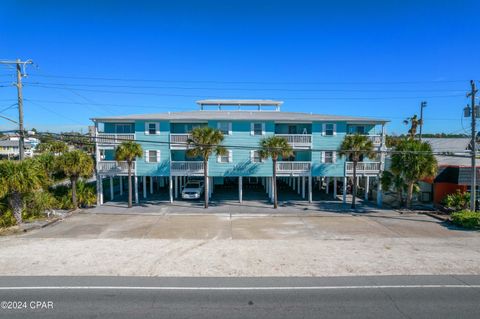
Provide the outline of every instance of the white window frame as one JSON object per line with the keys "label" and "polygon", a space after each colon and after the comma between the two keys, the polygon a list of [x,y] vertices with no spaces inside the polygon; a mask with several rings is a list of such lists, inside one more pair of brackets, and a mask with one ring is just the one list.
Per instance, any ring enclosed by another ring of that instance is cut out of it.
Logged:
{"label": "white window frame", "polygon": [[[322,126],[322,135],[325,136],[336,136],[337,134],[337,128],[335,123],[323,123]],[[326,134],[327,130],[327,125],[332,125],[332,129],[333,131],[332,135],[328,135]]]}
{"label": "white window frame", "polygon": [[[147,163],[158,163],[160,162],[160,158],[161,154],[160,150],[145,150],[144,156],[146,164]],[[156,152],[156,160],[155,162],[151,162],[150,159],[150,153],[148,152]]]}
{"label": "white window frame", "polygon": [[[258,150],[251,150],[250,153],[250,159],[252,163],[262,163],[266,160],[264,159],[260,156],[260,151]],[[258,155],[259,161],[255,161],[255,152],[258,152]]]}
{"label": "white window frame", "polygon": [[[232,163],[233,161],[233,151],[231,150],[227,150],[227,155],[223,156],[217,155],[217,163],[224,164]],[[222,161],[222,157],[226,157],[227,158],[227,162]]]}
{"label": "white window frame", "polygon": [[[232,122],[217,122],[217,129],[221,131],[224,135],[232,135]],[[227,129],[226,133],[223,131],[222,132],[221,126],[223,124],[227,124]]]}
{"label": "white window frame", "polygon": [[[160,127],[159,122],[145,122],[145,135],[159,135],[160,133]],[[155,125],[155,134],[150,134],[150,125],[153,124]]]}
{"label": "white window frame", "polygon": [[[251,122],[251,127],[250,134],[253,136],[261,136],[265,135],[265,122]],[[260,124],[261,126],[261,135],[257,134],[255,134],[255,124]]]}

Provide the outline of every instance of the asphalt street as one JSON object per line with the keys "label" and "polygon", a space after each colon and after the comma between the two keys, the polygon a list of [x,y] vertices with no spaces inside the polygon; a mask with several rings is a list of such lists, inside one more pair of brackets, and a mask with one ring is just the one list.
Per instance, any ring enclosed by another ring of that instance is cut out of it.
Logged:
{"label": "asphalt street", "polygon": [[480,318],[480,276],[381,276],[377,277],[283,278],[161,278],[133,277],[0,277],[0,318],[263,318],[272,318]]}

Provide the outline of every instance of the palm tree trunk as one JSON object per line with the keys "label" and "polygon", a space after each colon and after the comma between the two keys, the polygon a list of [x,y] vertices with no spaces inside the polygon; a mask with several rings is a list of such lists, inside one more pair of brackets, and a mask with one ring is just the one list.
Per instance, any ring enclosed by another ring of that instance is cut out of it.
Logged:
{"label": "palm tree trunk", "polygon": [[409,182],[408,184],[407,197],[407,201],[406,206],[409,210],[411,208],[411,204],[412,200],[413,192],[414,183],[413,182]]}
{"label": "palm tree trunk", "polygon": [[17,222],[17,224],[21,224],[23,220],[22,219],[22,197],[20,193],[15,192],[14,191],[9,198],[9,202],[11,207],[13,211],[13,214]]}
{"label": "palm tree trunk", "polygon": [[209,188],[210,186],[208,182],[208,159],[207,159],[205,160],[204,161],[204,185],[205,189],[204,192],[204,207],[205,209],[208,208],[209,192]]}
{"label": "palm tree trunk", "polygon": [[273,188],[274,202],[274,209],[277,209],[278,207],[278,201],[277,184],[277,180],[276,175],[277,177],[276,164],[277,160],[273,160],[273,179],[272,183],[274,190]]}
{"label": "palm tree trunk", "polygon": [[77,187],[76,183],[77,181],[77,177],[73,177],[73,175],[70,180],[71,181],[72,195],[72,199],[73,209],[77,209],[78,208],[77,193]]}
{"label": "palm tree trunk", "polygon": [[131,208],[132,206],[132,178],[131,174],[132,164],[131,162],[128,162],[128,208]]}
{"label": "palm tree trunk", "polygon": [[357,185],[356,181],[357,181],[356,177],[357,177],[356,171],[357,167],[357,161],[353,161],[353,182],[352,197],[352,201],[351,208],[354,209],[356,208],[356,201],[357,189]]}

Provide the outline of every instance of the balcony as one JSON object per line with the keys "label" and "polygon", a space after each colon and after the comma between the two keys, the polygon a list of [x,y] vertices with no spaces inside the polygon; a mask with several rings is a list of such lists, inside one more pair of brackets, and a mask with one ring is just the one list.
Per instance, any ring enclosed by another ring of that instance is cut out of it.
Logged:
{"label": "balcony", "polygon": [[[365,136],[370,140],[371,140],[375,148],[376,147],[380,147],[382,142],[382,135],[363,135],[361,136]],[[354,134],[350,134],[348,135],[352,135]]]}
{"label": "balcony", "polygon": [[297,149],[310,149],[312,146],[312,135],[310,134],[275,134],[275,136],[285,138],[292,148]]}
{"label": "balcony", "polygon": [[130,141],[135,140],[135,134],[133,133],[98,133],[96,140],[97,144],[119,144],[125,141]]}
{"label": "balcony", "polygon": [[[128,173],[128,166],[127,162],[123,161],[122,162],[112,161],[101,161],[97,163],[97,170],[100,175],[127,175]],[[135,170],[135,162],[133,162],[132,169],[132,174],[134,174]]]}
{"label": "balcony", "polygon": [[187,133],[171,133],[170,136],[170,149],[187,149],[187,141],[190,137],[191,139],[191,134]]}
{"label": "balcony", "polygon": [[204,165],[203,161],[172,161],[171,164],[170,171],[172,176],[203,176],[204,172]]}
{"label": "balcony", "polygon": [[291,161],[280,161],[282,162],[277,162],[276,167],[278,175],[309,175],[311,171],[311,162]]}
{"label": "balcony", "polygon": [[[357,175],[378,175],[380,172],[381,167],[381,163],[379,162],[358,162],[357,165],[357,170],[356,168]],[[352,176],[353,174],[353,162],[346,162],[345,165],[345,175],[348,176]]]}

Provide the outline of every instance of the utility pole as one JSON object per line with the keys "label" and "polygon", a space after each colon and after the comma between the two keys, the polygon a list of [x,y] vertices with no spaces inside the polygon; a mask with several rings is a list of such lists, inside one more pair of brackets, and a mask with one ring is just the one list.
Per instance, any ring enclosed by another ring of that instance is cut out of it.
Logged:
{"label": "utility pole", "polygon": [[18,59],[14,61],[0,61],[0,64],[12,65],[13,63],[16,67],[17,77],[17,81],[15,85],[17,88],[18,106],[19,118],[18,122],[19,126],[19,159],[22,160],[24,159],[24,137],[25,139],[24,132],[24,124],[23,117],[24,119],[23,108],[22,81],[22,77],[25,76],[22,72],[22,65],[25,71],[26,64],[32,64],[31,60],[22,61]]}
{"label": "utility pole", "polygon": [[471,194],[471,201],[470,205],[473,212],[476,208],[476,178],[477,180],[476,173],[476,127],[477,107],[475,103],[475,96],[478,91],[475,84],[474,80],[470,80],[471,87],[471,91],[467,95],[467,97],[471,97],[471,116],[472,120],[471,129],[471,145],[472,149],[471,162],[472,167]]}
{"label": "utility pole", "polygon": [[426,101],[422,101],[421,103],[420,110],[420,123],[419,138],[420,142],[422,140],[422,136],[423,120],[423,109],[427,106],[427,102]]}

